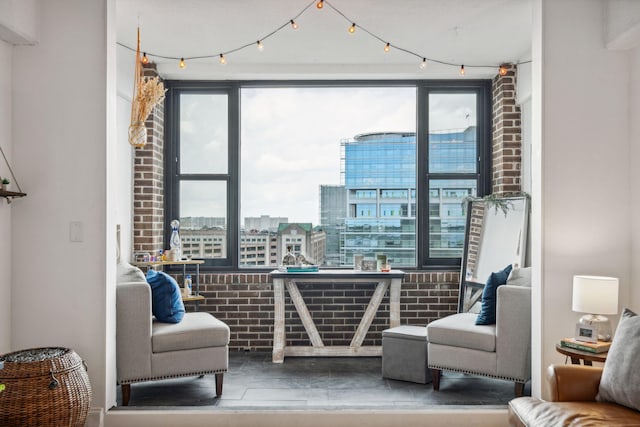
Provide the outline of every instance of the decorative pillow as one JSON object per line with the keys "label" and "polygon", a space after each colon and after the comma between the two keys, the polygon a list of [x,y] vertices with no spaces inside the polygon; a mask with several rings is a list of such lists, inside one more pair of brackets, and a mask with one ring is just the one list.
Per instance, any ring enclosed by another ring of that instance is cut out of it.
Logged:
{"label": "decorative pillow", "polygon": [[604,367],[596,400],[603,402],[612,402],[640,411],[640,357],[640,316],[625,307],[623,312],[610,347]]}
{"label": "decorative pillow", "polygon": [[119,262],[117,265],[117,283],[132,282],[145,282],[146,280],[144,273],[138,268],[128,263],[124,262]]}
{"label": "decorative pillow", "polygon": [[152,312],[158,321],[168,323],[178,323],[183,319],[185,312],[184,305],[181,296],[180,289],[177,283],[172,277],[165,273],[149,269],[147,273],[146,279],[151,287],[152,295]]}
{"label": "decorative pillow", "polygon": [[484,287],[482,297],[481,310],[476,319],[475,325],[489,325],[497,323],[496,321],[497,287],[505,284],[512,269],[512,265],[508,265],[506,268],[498,272],[491,273]]}
{"label": "decorative pillow", "polygon": [[522,268],[513,268],[510,273],[507,280],[506,284],[509,285],[520,286],[531,287],[531,267],[524,267]]}

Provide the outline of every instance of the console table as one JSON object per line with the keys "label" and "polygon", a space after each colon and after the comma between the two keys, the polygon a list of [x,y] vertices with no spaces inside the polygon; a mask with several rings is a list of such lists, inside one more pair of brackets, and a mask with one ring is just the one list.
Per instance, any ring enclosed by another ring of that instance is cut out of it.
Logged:
{"label": "console table", "polygon": [[[273,363],[283,363],[285,356],[379,356],[383,353],[381,346],[362,346],[363,341],[387,289],[390,289],[390,312],[389,327],[395,327],[400,325],[400,293],[402,280],[405,273],[400,270],[392,270],[388,272],[359,271],[351,270],[321,270],[317,272],[286,272],[275,270],[270,273],[273,281],[274,299],[274,345],[272,359]],[[372,296],[349,346],[325,346],[298,288],[297,283],[363,283],[376,284],[376,288]],[[285,286],[288,291],[297,312],[313,346],[286,346],[285,329]]]}

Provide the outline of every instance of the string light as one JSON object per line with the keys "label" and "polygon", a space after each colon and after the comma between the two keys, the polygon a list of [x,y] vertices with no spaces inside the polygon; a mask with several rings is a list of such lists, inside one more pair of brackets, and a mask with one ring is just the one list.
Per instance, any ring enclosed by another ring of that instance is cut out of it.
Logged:
{"label": "string light", "polygon": [[[385,44],[384,49],[385,53],[390,51],[391,45],[382,38],[366,28],[359,25],[334,6],[329,1],[321,0],[311,0],[299,13],[266,35],[255,42],[251,42],[227,51],[224,54],[231,54],[244,49],[252,45],[257,45],[258,50],[263,51],[263,41],[281,31],[289,24],[295,30],[299,28],[296,20],[315,4],[317,9],[323,9],[325,4],[331,9],[351,24],[347,31],[351,34],[355,33],[356,27],[357,26],[370,36]],[[420,68],[424,69],[427,65],[427,60],[434,63],[449,66],[458,66],[458,64],[433,58],[429,58],[407,49],[394,45],[393,47],[400,51],[421,59]],[[171,56],[166,56],[150,53],[148,56],[171,60],[180,60],[179,66],[182,70],[186,66],[185,57],[180,58]],[[512,64],[506,63],[498,65],[498,74],[502,76],[506,75]],[[491,65],[467,64],[467,67],[496,69],[496,65]],[[213,58],[215,55],[190,56],[186,60]],[[142,64],[146,64],[150,61],[145,51],[141,60]],[[129,50],[135,51],[137,50],[117,41],[117,44]],[[459,71],[460,75],[465,76],[465,66],[461,65]],[[519,65],[533,62],[530,60],[513,63],[513,65]],[[226,63],[226,59],[223,54],[220,54],[220,61],[222,64]]]}

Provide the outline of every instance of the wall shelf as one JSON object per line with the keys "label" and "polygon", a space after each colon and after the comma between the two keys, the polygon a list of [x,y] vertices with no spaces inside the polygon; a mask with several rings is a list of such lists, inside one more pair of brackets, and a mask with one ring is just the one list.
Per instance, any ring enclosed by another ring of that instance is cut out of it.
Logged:
{"label": "wall shelf", "polygon": [[4,190],[0,189],[0,197],[4,197],[6,199],[10,202],[11,198],[23,197],[27,195],[26,193]]}

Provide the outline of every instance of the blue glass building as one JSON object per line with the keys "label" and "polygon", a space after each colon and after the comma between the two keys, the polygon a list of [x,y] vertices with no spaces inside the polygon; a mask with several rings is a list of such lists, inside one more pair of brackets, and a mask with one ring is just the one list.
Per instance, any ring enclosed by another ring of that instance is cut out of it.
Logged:
{"label": "blue glass building", "polygon": [[[416,137],[414,132],[386,132],[356,135],[353,139],[342,141],[342,176],[347,198],[347,214],[341,236],[340,256],[342,265],[353,265],[353,254],[360,253],[367,258],[374,258],[377,253],[385,253],[393,266],[416,266]],[[461,255],[464,239],[464,214],[461,203],[466,196],[476,194],[476,182],[472,180],[439,179],[430,181],[429,192],[429,209],[430,257],[457,257]],[[429,173],[450,173],[476,171],[476,127],[470,127],[464,130],[429,134]]]}

